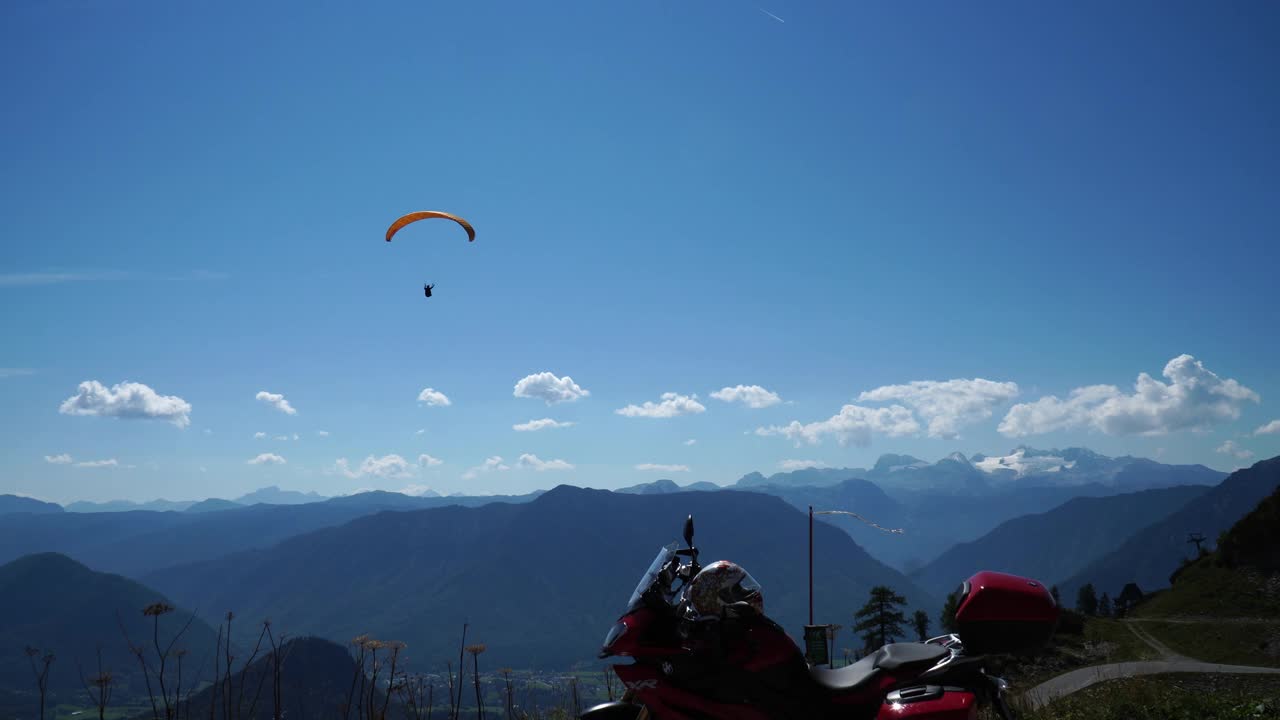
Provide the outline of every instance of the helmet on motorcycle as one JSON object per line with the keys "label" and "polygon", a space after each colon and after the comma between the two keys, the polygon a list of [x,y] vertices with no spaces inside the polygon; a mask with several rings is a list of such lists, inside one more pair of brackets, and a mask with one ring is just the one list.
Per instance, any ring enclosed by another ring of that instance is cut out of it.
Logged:
{"label": "helmet on motorcycle", "polygon": [[749,573],[733,562],[721,560],[705,566],[691,581],[685,594],[690,607],[703,618],[719,618],[731,605],[735,611],[744,608],[737,603],[744,603],[759,614],[763,614],[763,597],[761,587]]}

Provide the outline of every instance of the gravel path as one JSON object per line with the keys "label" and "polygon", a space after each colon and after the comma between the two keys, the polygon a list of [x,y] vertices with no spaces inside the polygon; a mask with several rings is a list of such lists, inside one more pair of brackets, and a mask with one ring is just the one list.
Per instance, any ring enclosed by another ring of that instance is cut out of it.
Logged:
{"label": "gravel path", "polygon": [[1057,699],[1103,681],[1146,675],[1168,673],[1280,674],[1280,668],[1273,668],[1205,663],[1180,655],[1153,637],[1136,623],[1128,623],[1127,627],[1138,637],[1160,654],[1163,660],[1114,663],[1078,669],[1053,678],[1032,688],[1022,695],[1023,701],[1036,710]]}

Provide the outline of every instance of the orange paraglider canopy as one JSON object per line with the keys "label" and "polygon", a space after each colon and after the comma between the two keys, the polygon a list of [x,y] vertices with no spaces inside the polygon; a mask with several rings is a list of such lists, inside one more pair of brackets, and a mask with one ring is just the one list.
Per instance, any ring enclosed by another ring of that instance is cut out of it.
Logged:
{"label": "orange paraglider canopy", "polygon": [[390,242],[395,234],[402,228],[414,222],[425,219],[445,219],[454,221],[466,231],[469,241],[474,241],[476,233],[472,225],[461,217],[442,211],[433,211],[428,210],[408,213],[394,221],[388,229],[386,235],[386,241]]}

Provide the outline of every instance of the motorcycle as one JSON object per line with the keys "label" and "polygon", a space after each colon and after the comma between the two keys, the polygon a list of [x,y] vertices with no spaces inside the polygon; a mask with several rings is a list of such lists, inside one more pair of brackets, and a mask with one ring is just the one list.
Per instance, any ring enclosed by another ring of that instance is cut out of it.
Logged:
{"label": "motorcycle", "polygon": [[[701,569],[693,539],[693,519],[690,515],[684,524],[684,549],[674,542],[661,548],[637,585],[621,618],[607,633],[598,657],[630,658],[632,663],[612,666],[626,689],[621,700],[598,705],[581,714],[581,720],[776,720],[780,718],[847,720],[977,720],[979,707],[990,705],[1003,720],[1013,720],[1005,699],[1008,683],[984,672],[984,654],[1028,652],[1046,643],[1056,627],[1059,610],[1050,592],[1035,580],[989,571],[978,572],[962,585],[955,619],[959,631],[917,643],[891,643],[846,667],[810,666],[795,643],[779,625],[741,603],[728,605],[724,618],[700,618],[685,599],[685,591]],[[738,651],[725,652],[721,645],[732,634]]]}

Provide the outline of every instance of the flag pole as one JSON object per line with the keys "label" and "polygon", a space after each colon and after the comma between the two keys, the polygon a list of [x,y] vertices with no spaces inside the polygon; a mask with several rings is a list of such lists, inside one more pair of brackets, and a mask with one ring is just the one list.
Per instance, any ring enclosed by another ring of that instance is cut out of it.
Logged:
{"label": "flag pole", "polygon": [[813,625],[814,621],[813,600],[813,527],[814,517],[813,506],[809,506],[809,606],[809,624]]}

